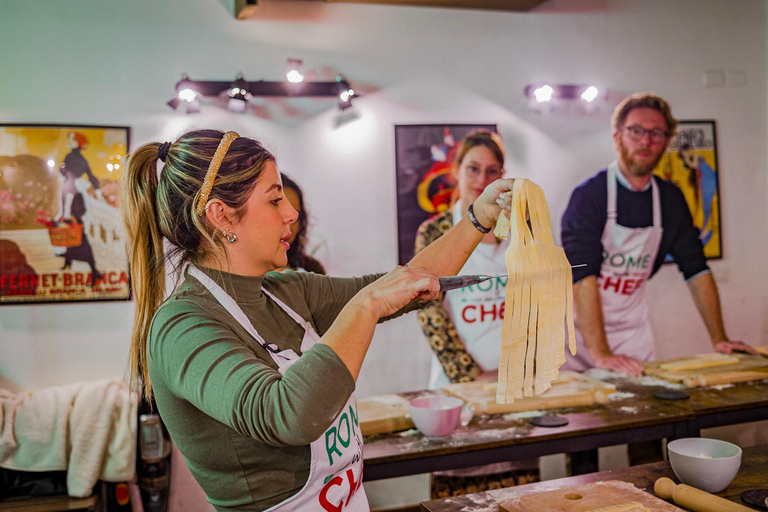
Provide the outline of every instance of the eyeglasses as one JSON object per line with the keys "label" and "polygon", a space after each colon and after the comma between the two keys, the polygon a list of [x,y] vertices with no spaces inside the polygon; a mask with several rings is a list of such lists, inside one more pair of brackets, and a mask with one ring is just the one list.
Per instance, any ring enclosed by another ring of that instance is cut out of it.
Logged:
{"label": "eyeglasses", "polygon": [[627,126],[621,128],[626,131],[631,139],[635,142],[639,142],[644,138],[646,134],[649,134],[651,142],[664,142],[671,134],[659,128],[651,129],[646,129],[638,125]]}
{"label": "eyeglasses", "polygon": [[[504,173],[504,169],[488,168],[486,172],[489,179],[494,180],[498,179],[502,177]],[[483,173],[482,169],[474,165],[470,164],[466,168],[469,175],[474,178],[481,176]]]}

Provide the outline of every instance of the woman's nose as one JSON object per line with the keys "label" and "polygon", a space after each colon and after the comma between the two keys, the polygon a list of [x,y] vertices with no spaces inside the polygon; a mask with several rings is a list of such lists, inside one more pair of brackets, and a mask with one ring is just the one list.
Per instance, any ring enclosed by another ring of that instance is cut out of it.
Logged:
{"label": "woman's nose", "polygon": [[292,224],[298,220],[298,211],[288,201],[284,201],[288,207],[286,214],[285,221],[286,224]]}

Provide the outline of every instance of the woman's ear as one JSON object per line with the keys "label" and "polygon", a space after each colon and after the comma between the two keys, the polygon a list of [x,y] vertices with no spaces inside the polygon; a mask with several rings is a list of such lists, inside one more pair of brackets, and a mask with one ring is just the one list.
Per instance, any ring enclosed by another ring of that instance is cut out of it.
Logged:
{"label": "woman's ear", "polygon": [[206,204],[205,211],[205,215],[209,223],[217,229],[226,233],[233,225],[232,220],[232,213],[231,208],[218,199],[212,199]]}

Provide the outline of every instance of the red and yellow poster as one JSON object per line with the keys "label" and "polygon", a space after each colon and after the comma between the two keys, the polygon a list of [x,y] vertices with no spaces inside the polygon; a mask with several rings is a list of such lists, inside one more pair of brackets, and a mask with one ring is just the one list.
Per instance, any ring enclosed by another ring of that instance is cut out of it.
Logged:
{"label": "red and yellow poster", "polygon": [[126,250],[119,210],[119,185],[129,145],[130,132],[129,127],[61,125],[0,125],[0,304],[102,300],[129,300],[131,295]]}
{"label": "red and yellow poster", "polygon": [[418,227],[425,220],[445,211],[451,204],[453,190],[456,186],[455,180],[451,172],[454,156],[458,145],[465,136],[478,129],[483,129],[496,132],[496,124],[435,124],[433,125],[395,125],[395,135],[399,263],[404,266],[413,256],[415,239]]}
{"label": "red and yellow poster", "polygon": [[715,120],[704,121],[679,121],[677,135],[672,138],[667,152],[662,158],[654,172],[658,176],[678,186],[685,197],[692,215],[694,224],[700,231],[700,238],[704,247],[704,254],[709,259],[722,259],[722,249],[719,180],[719,170],[717,162]]}

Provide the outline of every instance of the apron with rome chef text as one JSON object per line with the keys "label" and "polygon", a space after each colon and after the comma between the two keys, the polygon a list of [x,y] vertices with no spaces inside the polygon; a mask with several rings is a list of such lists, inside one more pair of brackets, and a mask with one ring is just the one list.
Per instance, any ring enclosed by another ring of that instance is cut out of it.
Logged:
{"label": "apron with rome chef text", "polygon": [[[460,275],[484,274],[498,277],[479,284],[445,292],[444,305],[468,353],[479,365],[484,372],[498,369],[501,353],[501,345],[503,320],[506,301],[507,273],[505,254],[510,240],[503,240],[499,243],[479,243],[460,271]],[[438,389],[451,383],[436,355],[432,354],[432,358],[429,385],[429,389]],[[462,216],[461,199],[453,207],[453,225],[458,224]]]}
{"label": "apron with rome chef text", "polygon": [[[310,472],[307,482],[297,494],[270,508],[265,512],[301,512],[318,511],[337,512],[348,511],[352,512],[369,511],[369,505],[362,485],[363,469],[363,445],[358,423],[358,417],[354,392],[338,416],[321,436],[310,444],[311,451]],[[220,303],[270,355],[277,365],[281,376],[300,357],[291,349],[279,351],[276,345],[267,343],[259,334],[237,303],[213,280],[191,264],[188,273],[199,280],[214,296]],[[310,324],[271,293],[262,288],[263,292],[306,331],[301,343],[301,353],[308,351],[321,338]]]}
{"label": "apron with rome chef text", "polygon": [[[648,307],[644,299],[645,283],[651,274],[662,236],[660,194],[655,180],[651,178],[653,214],[652,226],[643,228],[629,228],[617,224],[617,173],[621,172],[615,160],[607,169],[607,219],[602,238],[603,258],[600,275],[597,280],[602,308],[605,332],[610,349],[614,355],[625,355],[641,361],[649,361],[655,357],[654,339],[650,323]],[[574,357],[567,353],[567,361],[562,369],[583,371],[594,366],[578,327],[578,319],[576,319],[576,331],[577,353]]]}

